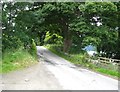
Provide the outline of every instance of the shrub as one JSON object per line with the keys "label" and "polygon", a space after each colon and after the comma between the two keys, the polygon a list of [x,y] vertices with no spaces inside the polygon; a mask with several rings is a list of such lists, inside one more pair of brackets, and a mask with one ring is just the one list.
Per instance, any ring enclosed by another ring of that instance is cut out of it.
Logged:
{"label": "shrub", "polygon": [[37,50],[36,45],[34,39],[32,39],[32,41],[30,53],[36,58],[37,56]]}

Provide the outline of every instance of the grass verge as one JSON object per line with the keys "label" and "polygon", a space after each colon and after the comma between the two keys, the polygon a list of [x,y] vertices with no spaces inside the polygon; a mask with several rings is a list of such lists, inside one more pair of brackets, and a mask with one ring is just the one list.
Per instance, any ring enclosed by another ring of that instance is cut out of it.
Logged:
{"label": "grass verge", "polygon": [[89,58],[87,54],[82,52],[83,53],[75,54],[66,54],[61,51],[60,52],[60,47],[57,45],[46,45],[44,46],[52,52],[65,59],[78,66],[86,68],[100,73],[114,77],[119,77],[120,79],[120,72],[119,74],[118,70],[114,70],[105,68],[99,66],[99,67],[96,65],[90,62],[87,62],[89,61],[85,58]]}
{"label": "grass verge", "polygon": [[6,50],[4,54],[3,52],[2,63],[1,67],[2,65],[2,70],[0,72],[3,73],[8,73],[8,72],[16,70],[25,68],[30,66],[31,65],[35,64],[36,62],[37,64],[37,59],[33,57],[29,52],[28,54],[28,51],[20,49],[18,49],[14,51]]}

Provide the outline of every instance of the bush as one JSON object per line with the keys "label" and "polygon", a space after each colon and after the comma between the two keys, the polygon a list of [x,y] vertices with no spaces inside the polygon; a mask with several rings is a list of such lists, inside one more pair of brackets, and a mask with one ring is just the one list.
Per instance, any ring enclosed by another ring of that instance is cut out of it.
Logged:
{"label": "bush", "polygon": [[30,53],[36,58],[37,58],[37,51],[36,44],[33,38],[32,41]]}

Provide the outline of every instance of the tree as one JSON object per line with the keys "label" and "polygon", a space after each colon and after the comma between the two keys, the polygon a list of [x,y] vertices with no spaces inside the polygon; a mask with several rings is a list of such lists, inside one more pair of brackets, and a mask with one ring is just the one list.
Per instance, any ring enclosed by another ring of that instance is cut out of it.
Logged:
{"label": "tree", "polygon": [[[96,46],[99,52],[103,52],[102,55],[108,57],[119,57],[119,50],[117,50],[119,47],[119,36],[120,38],[119,24],[117,21],[119,18],[119,11],[118,13],[119,7],[119,3],[105,2],[82,2],[78,3],[74,2],[44,2],[36,2],[32,3],[26,2],[28,3],[22,2],[9,2],[3,4],[3,10],[2,8],[3,13],[2,15],[3,21],[2,19],[3,29],[3,50],[9,47],[10,48],[16,48],[23,45],[27,50],[28,45],[28,49],[31,44],[31,40],[34,39],[34,40],[37,44],[38,45],[43,45],[45,40],[46,34],[49,31],[51,35],[54,39],[54,37],[61,36],[63,39],[63,51],[68,53],[71,47],[77,48],[76,47],[81,49],[87,45],[92,44]],[[114,48],[117,46],[116,50]]]}
{"label": "tree", "polygon": [[30,34],[32,29],[28,29],[26,28],[31,27],[31,24],[32,26],[34,22],[35,24],[35,18],[33,13],[27,10],[31,9],[29,8],[31,7],[32,9],[32,3],[18,2],[14,2],[15,1],[11,2],[7,2],[3,3],[2,12],[2,20],[3,36],[3,43],[2,45],[3,49],[2,49],[3,51],[7,48],[11,49],[18,48],[24,45],[25,47],[29,44],[31,44],[31,42],[30,42],[32,38],[30,38],[34,35]]}
{"label": "tree", "polygon": [[116,29],[117,25],[117,7],[114,3],[108,2],[88,2],[86,3],[85,12],[85,16],[88,20],[88,22],[91,26],[92,24],[94,29],[95,29],[94,31],[96,32],[92,32],[95,34],[91,36],[95,37],[93,36],[96,35],[94,36],[99,37],[99,39],[97,43],[99,42],[99,44],[97,44],[97,48],[99,52],[102,52],[102,56],[108,57],[112,57],[112,59],[115,55],[115,53],[116,53],[114,48],[115,48],[117,43],[116,42],[118,37],[117,33],[118,35],[118,33]]}
{"label": "tree", "polygon": [[[55,26],[59,27],[56,29],[60,32],[58,33],[63,36],[64,40],[63,45],[64,43],[63,47],[63,51],[65,52],[69,52],[68,51],[72,44],[72,31],[70,27],[70,23],[77,17],[76,11],[77,13],[79,9],[78,8],[79,3],[72,3],[74,2],[66,3],[60,3],[57,2],[53,3],[45,3],[42,8],[37,12],[39,12],[38,15],[39,16],[41,17],[42,15],[44,19],[44,24],[50,26],[48,27],[52,26],[52,27],[54,26],[56,28]],[[54,31],[54,28],[53,29]]]}

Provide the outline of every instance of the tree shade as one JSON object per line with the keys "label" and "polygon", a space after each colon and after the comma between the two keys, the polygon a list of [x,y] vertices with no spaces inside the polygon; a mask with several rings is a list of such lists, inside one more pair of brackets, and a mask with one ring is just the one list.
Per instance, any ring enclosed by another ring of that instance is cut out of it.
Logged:
{"label": "tree shade", "polygon": [[[32,39],[34,39],[35,43],[38,45],[44,45],[44,42],[46,38],[46,34],[49,30],[50,34],[55,34],[60,37],[62,38],[59,44],[63,45],[63,51],[69,53],[69,49],[73,47],[77,47],[81,49],[86,46],[91,44],[97,47],[98,52],[105,52],[100,54],[105,57],[116,58],[120,58],[120,51],[119,47],[120,41],[120,29],[119,25],[118,20],[120,17],[120,8],[119,6],[120,2],[112,3],[114,2],[37,2],[33,3],[27,2],[16,2],[12,1],[14,2],[6,2],[2,4],[2,15],[3,43],[2,45],[3,49],[3,53],[5,49],[13,49],[21,47],[21,46],[25,48],[25,49],[29,49],[32,43]],[[55,40],[55,38],[51,36],[51,40]],[[53,45],[56,42],[52,41],[51,41]]]}

